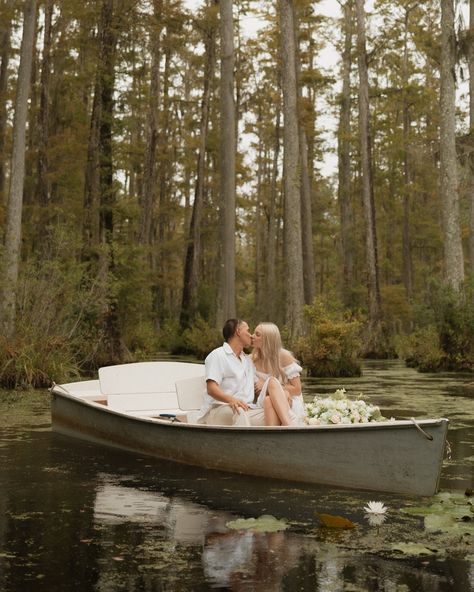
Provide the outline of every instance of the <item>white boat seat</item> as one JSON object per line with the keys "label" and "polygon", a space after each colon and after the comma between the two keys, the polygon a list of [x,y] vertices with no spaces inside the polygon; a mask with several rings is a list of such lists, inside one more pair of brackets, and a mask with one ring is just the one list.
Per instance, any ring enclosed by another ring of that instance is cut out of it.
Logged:
{"label": "white boat seat", "polygon": [[[161,413],[179,413],[180,408],[188,415],[188,421],[198,413],[191,413],[201,407],[205,385],[203,364],[172,362],[142,362],[99,368],[100,391],[107,399],[108,407],[115,410],[130,412],[134,415],[152,416]],[[180,387],[183,407],[179,404],[177,383],[184,383]],[[197,381],[202,385],[200,395],[196,387]],[[187,388],[191,389],[189,395],[183,391]]]}
{"label": "white boat seat", "polygon": [[206,383],[204,375],[202,376],[192,377],[176,381],[175,385],[179,408],[186,411],[191,410],[196,410],[200,409],[203,403],[203,398],[206,391]]}
{"label": "white boat seat", "polygon": [[199,413],[198,413],[203,403],[206,386],[205,376],[198,376],[180,380],[175,382],[178,404],[179,408],[185,411],[187,423],[196,423]]}

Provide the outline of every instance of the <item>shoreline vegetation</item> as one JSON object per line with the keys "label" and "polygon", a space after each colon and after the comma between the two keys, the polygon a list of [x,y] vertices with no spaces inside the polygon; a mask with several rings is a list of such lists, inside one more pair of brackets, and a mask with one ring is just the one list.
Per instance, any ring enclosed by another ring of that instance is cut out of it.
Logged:
{"label": "shoreline vegetation", "polygon": [[[100,306],[93,307],[83,301],[79,313],[76,299],[62,301],[57,309],[40,303],[24,311],[21,335],[11,340],[0,337],[0,388],[47,388],[54,382],[64,382],[94,375],[100,366],[153,359],[160,353],[203,360],[207,353],[222,342],[221,332],[199,316],[192,327],[181,330],[178,320],[165,323],[155,331],[147,324],[135,325],[135,331],[121,349],[120,356],[113,358],[100,331],[93,329],[99,325]],[[456,294],[439,286],[433,289],[431,306],[417,309],[417,319],[420,326],[411,332],[391,335],[388,340],[389,346],[378,359],[398,358],[422,372],[474,372],[474,317],[470,291],[466,289],[466,302],[461,302]],[[347,377],[360,375],[368,324],[362,312],[350,313],[341,306],[315,299],[313,305],[304,307],[305,334],[293,341],[284,326],[282,330],[283,337],[310,377]],[[29,315],[41,314],[42,323],[35,324]],[[75,322],[68,318],[68,313],[74,314]]]}

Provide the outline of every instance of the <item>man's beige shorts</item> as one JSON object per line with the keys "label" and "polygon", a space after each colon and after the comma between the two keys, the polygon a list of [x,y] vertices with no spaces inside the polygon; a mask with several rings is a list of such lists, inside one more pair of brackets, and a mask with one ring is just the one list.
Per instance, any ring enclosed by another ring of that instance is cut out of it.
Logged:
{"label": "man's beige shorts", "polygon": [[265,424],[263,409],[250,409],[247,411],[240,409],[238,413],[234,413],[230,405],[224,404],[217,404],[212,406],[209,412],[198,422],[210,425],[228,425],[245,427],[248,426],[264,426]]}

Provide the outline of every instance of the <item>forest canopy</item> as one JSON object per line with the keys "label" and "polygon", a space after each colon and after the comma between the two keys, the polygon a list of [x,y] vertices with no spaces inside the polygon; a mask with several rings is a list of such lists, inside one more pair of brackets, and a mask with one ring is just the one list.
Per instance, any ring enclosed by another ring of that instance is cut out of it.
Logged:
{"label": "forest canopy", "polygon": [[474,315],[472,282],[474,266],[474,3],[449,0],[341,0],[333,17],[323,13],[327,3],[300,0],[0,0],[0,229],[3,239],[0,254],[0,384],[42,384],[111,363],[152,358],[160,351],[190,353],[202,357],[219,342],[223,320],[237,315],[252,324],[265,320],[276,322],[299,357],[329,373],[357,371],[358,356],[401,356],[421,369],[474,369]]}

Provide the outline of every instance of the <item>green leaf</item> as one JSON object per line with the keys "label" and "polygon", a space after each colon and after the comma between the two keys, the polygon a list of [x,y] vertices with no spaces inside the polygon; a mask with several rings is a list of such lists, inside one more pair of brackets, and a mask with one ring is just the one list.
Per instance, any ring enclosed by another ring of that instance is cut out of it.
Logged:
{"label": "green leaf", "polygon": [[239,519],[226,523],[227,527],[234,530],[252,530],[260,532],[274,532],[286,530],[289,526],[284,519],[279,520],[270,515],[263,515],[258,518]]}
{"label": "green leaf", "polygon": [[411,542],[406,543],[400,543],[392,544],[391,547],[394,551],[398,551],[406,555],[413,555],[417,556],[422,555],[434,555],[438,553],[438,552],[428,548],[423,545],[417,543]]}

